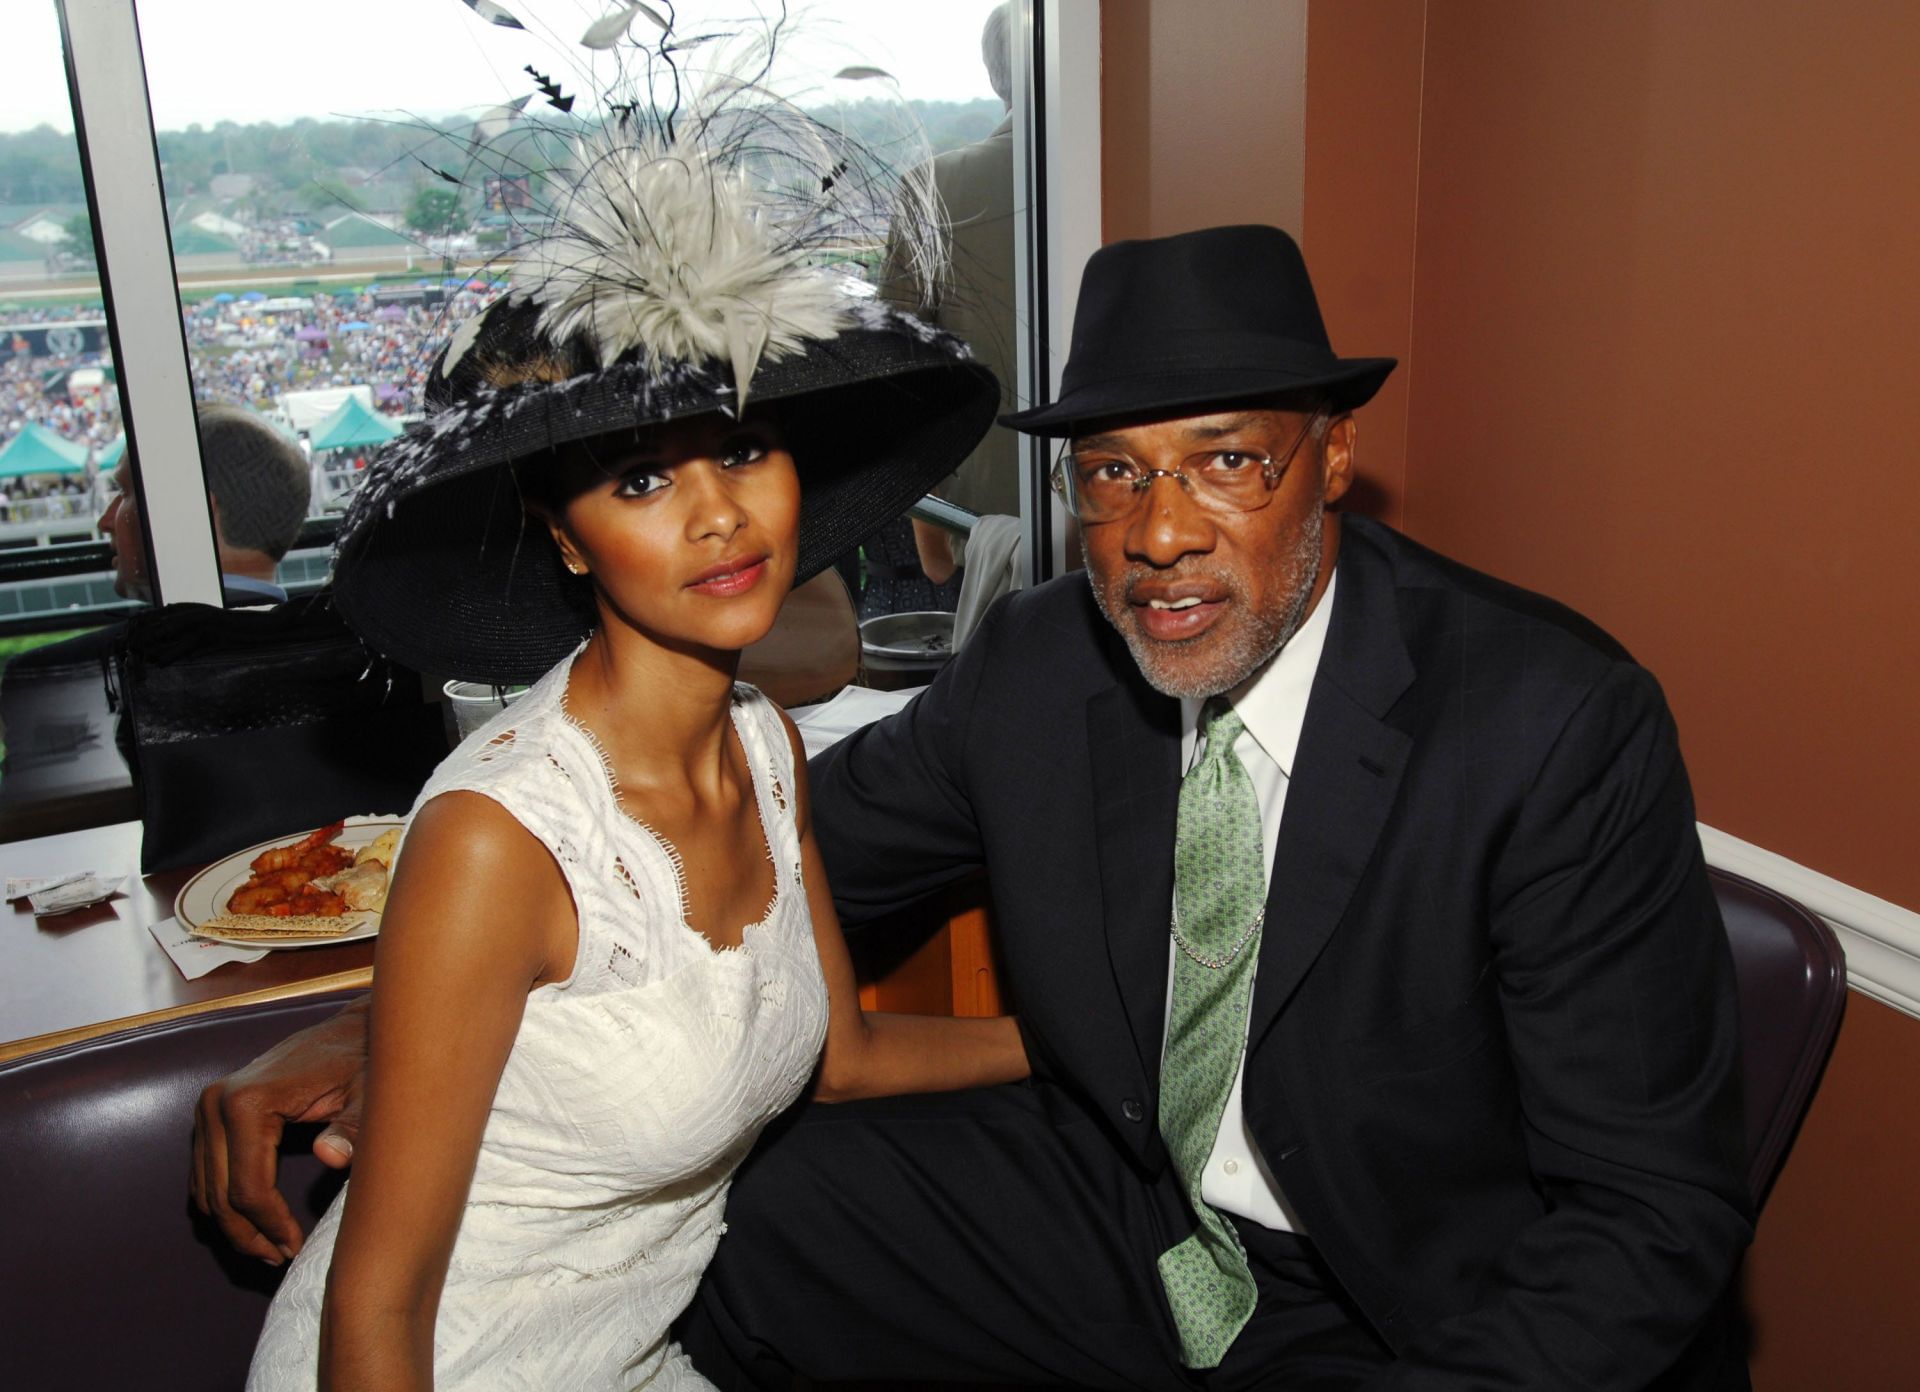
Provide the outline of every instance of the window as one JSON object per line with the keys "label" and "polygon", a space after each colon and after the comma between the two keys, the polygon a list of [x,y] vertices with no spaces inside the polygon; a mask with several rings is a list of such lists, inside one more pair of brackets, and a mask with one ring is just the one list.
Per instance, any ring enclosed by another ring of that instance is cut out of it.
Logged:
{"label": "window", "polygon": [[9,44],[18,76],[0,107],[0,553],[30,552],[33,564],[13,571],[33,578],[0,580],[0,631],[6,631],[7,655],[89,625],[126,607],[114,589],[95,521],[114,492],[113,473],[126,451],[121,404],[86,187],[64,75],[57,12],[49,3],[27,6],[9,20]]}
{"label": "window", "polygon": [[121,485],[133,479],[109,317],[99,278],[99,254],[62,55],[59,17],[51,2],[24,6],[8,17],[11,80],[0,102],[0,659],[10,664],[0,698],[5,754],[0,770],[0,834],[46,825],[45,813],[55,804],[104,812],[123,809],[130,779],[113,746],[112,723],[97,662],[108,640],[101,628],[149,597],[137,511],[115,507]]}
{"label": "window", "polygon": [[[509,7],[527,28],[498,27],[450,6],[396,8],[385,0],[335,0],[323,25],[298,8],[190,0],[137,0],[146,73],[166,196],[169,233],[196,398],[242,403],[299,440],[311,459],[315,520],[339,512],[373,449],[418,413],[421,382],[451,331],[513,284],[515,252],[546,192],[540,170],[484,178],[467,161],[467,136],[514,101],[542,103],[528,65],[556,77],[573,99],[591,92],[590,55],[570,42],[584,12],[531,0]],[[962,334],[1006,383],[1015,372],[1013,91],[1019,7],[979,0],[929,6],[842,0],[810,7],[798,25],[788,67],[825,101],[845,102],[857,85],[832,79],[850,64],[885,70],[914,108],[954,225],[952,266],[935,302],[923,305],[878,246],[854,249],[854,259],[885,292]],[[863,616],[955,607],[959,577],[936,586],[923,577],[914,529],[903,516],[842,567]],[[942,492],[970,512],[1020,515],[1016,441],[1000,427]],[[742,2],[678,5],[681,33],[738,27]],[[292,588],[324,578],[325,551],[294,552],[283,568]],[[939,575],[965,557],[946,554],[945,533],[922,524],[917,533]],[[986,62],[982,34],[996,10],[994,63]],[[863,130],[859,108],[841,106],[851,126]],[[876,123],[876,144],[894,134]]]}
{"label": "window", "polygon": [[[7,379],[5,434],[51,413],[57,436],[86,457],[67,489],[31,511],[0,501],[0,633],[108,620],[132,607],[114,588],[109,549],[91,525],[125,485],[138,507],[154,598],[231,602],[233,571],[217,545],[194,403],[238,403],[295,443],[308,469],[308,517],[270,580],[294,592],[324,584],[333,523],[372,449],[417,414],[424,373],[452,328],[512,285],[514,252],[537,188],[511,177],[453,189],[434,172],[429,126],[464,134],[477,114],[535,92],[525,64],[545,65],[557,48],[486,24],[464,7],[339,0],[320,11],[226,0],[34,0],[8,19],[15,78],[0,96],[0,192],[9,211],[23,201],[48,205],[31,227],[0,226],[0,327],[29,328]],[[957,254],[943,302],[923,307],[973,339],[1020,405],[1046,392],[1049,332],[1062,343],[1070,279],[1048,269],[1083,260],[1097,236],[1097,4],[1092,0],[1011,0],[1009,92],[996,93],[980,43],[994,0],[919,6],[884,0],[819,0],[807,7],[823,76],[852,61],[884,69],[919,113],[930,157],[997,142],[1013,155],[992,214],[950,191]],[[1008,509],[1034,537],[1032,577],[1059,566],[1040,461],[1002,437],[1012,467],[969,464],[946,492],[971,511]],[[1063,138],[1083,144],[1073,163],[1074,202],[1054,218],[1045,190]],[[772,0],[686,0],[676,8],[683,28]],[[593,6],[512,0],[534,28],[555,14],[584,28]],[[37,528],[35,565],[5,565],[13,515]],[[886,289],[885,247],[854,257]],[[949,523],[966,517],[934,499],[922,510]]]}

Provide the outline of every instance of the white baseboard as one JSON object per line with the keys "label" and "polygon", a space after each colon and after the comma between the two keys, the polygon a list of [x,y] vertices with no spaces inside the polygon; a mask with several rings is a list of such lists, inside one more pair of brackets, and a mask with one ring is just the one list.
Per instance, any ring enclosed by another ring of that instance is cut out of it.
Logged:
{"label": "white baseboard", "polygon": [[1698,826],[1707,864],[1747,877],[1798,902],[1825,920],[1837,935],[1845,953],[1849,987],[1920,1019],[1920,915],[1707,825]]}

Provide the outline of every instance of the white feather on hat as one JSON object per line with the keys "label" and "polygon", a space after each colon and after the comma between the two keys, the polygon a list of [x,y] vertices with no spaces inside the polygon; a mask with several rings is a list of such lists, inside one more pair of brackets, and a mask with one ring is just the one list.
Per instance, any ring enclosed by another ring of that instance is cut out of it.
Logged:
{"label": "white feather on hat", "polygon": [[684,134],[669,143],[646,137],[623,144],[598,135],[577,144],[582,173],[559,217],[560,229],[524,253],[518,267],[531,295],[542,304],[541,328],[557,341],[585,333],[608,361],[642,350],[650,367],[718,358],[732,365],[739,406],[744,406],[753,372],[763,356],[776,360],[812,341],[834,337],[847,324],[850,297],[843,275],[806,266],[804,248],[782,240],[769,207],[740,170],[723,167],[699,138]]}
{"label": "white feather on hat", "polygon": [[[744,405],[755,369],[845,330],[872,289],[833,265],[863,246],[889,245],[893,259],[919,278],[925,302],[946,260],[947,230],[920,129],[903,102],[892,102],[889,149],[876,150],[836,125],[831,110],[807,110],[773,83],[786,18],[734,33],[679,39],[668,21],[646,12],[664,31],[649,43],[629,38],[614,21],[641,13],[629,6],[589,32],[588,47],[619,50],[622,80],[598,98],[608,115],[584,129],[524,122],[506,140],[523,141],[532,127],[549,136],[564,132],[573,154],[572,183],[550,200],[514,270],[514,296],[539,303],[541,329],[552,341],[586,340],[604,363],[637,356],[656,372],[673,363],[725,362],[732,370],[737,406]],[[850,65],[833,80],[890,87],[892,79],[879,68]],[[504,150],[479,163],[506,170],[519,161]],[[463,332],[450,347],[449,368],[472,342]],[[804,93],[815,101],[832,94],[815,82]],[[559,85],[528,67],[552,97]]]}

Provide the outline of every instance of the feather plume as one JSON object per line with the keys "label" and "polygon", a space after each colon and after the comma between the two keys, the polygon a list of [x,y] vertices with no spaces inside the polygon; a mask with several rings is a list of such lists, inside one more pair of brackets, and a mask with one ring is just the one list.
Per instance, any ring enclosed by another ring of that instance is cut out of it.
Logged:
{"label": "feather plume", "polygon": [[655,371],[668,362],[722,359],[732,366],[738,406],[744,406],[753,372],[762,359],[775,360],[803,348],[807,340],[832,338],[849,322],[841,277],[807,267],[796,250],[784,245],[767,202],[741,172],[724,167],[697,137],[686,135],[670,142],[614,143],[598,137],[583,140],[576,150],[582,172],[555,230],[521,258],[520,271],[542,308],[541,327],[557,341],[585,334],[608,361],[638,351]]}
{"label": "feather plume", "polygon": [[482,19],[496,26],[518,29],[526,28],[521,21],[510,11],[493,0],[464,0],[464,3]]}
{"label": "feather plume", "polygon": [[[891,284],[913,280],[921,303],[935,303],[935,283],[946,263],[946,220],[932,181],[925,135],[885,70],[853,63],[824,80],[778,62],[794,35],[784,3],[776,16],[678,33],[670,6],[603,0],[583,42],[594,54],[584,67],[574,55],[524,66],[550,111],[541,112],[527,94],[485,111],[464,143],[464,179],[513,181],[524,201],[503,206],[514,227],[513,296],[537,305],[538,328],[573,361],[643,360],[651,373],[732,371],[736,406],[744,405],[756,370],[859,323],[872,289],[846,272],[851,264],[885,259]],[[446,357],[449,365],[467,356],[471,335],[462,334]],[[570,74],[582,89],[578,109],[558,79]],[[492,18],[493,0],[476,0],[475,11]]]}
{"label": "feather plume", "polygon": [[669,23],[645,3],[630,3],[592,23],[580,41],[583,46],[591,50],[606,50],[614,48],[625,36],[629,27],[634,19],[644,16],[664,32],[669,29]]}
{"label": "feather plume", "polygon": [[523,114],[530,97],[529,93],[507,103],[494,105],[476,119],[469,135],[468,146],[470,150],[482,147],[501,136]]}

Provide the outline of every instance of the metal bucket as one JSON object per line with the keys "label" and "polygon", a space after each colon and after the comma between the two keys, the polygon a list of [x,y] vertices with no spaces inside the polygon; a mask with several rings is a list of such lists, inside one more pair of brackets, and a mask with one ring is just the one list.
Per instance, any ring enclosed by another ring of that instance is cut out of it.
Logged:
{"label": "metal bucket", "polygon": [[862,662],[868,684],[885,690],[929,683],[952,654],[954,615],[950,612],[914,611],[873,617],[860,623]]}

